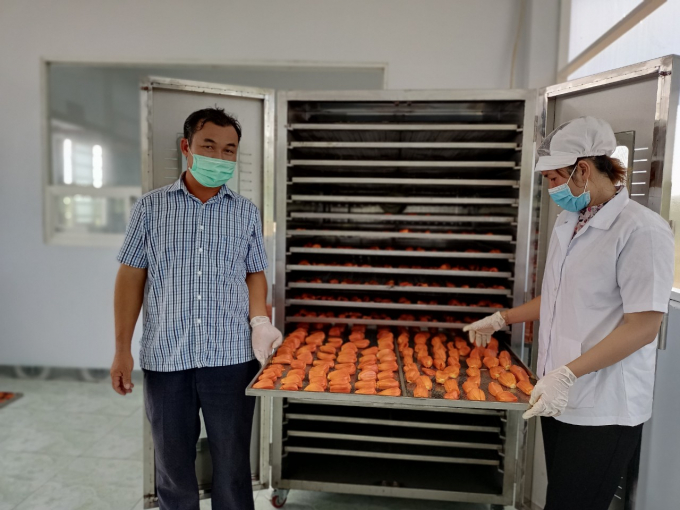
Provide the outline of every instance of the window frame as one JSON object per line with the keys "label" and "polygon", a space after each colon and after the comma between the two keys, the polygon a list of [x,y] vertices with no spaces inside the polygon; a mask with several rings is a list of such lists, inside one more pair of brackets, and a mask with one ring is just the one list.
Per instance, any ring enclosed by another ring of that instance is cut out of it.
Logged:
{"label": "window frame", "polygon": [[211,61],[202,63],[178,61],[135,61],[103,60],[99,61],[46,58],[40,58],[40,69],[41,109],[40,113],[42,146],[41,150],[42,204],[43,208],[42,215],[43,243],[47,245],[64,246],[79,246],[119,248],[124,239],[124,234],[80,233],[81,234],[55,232],[55,212],[53,206],[55,196],[70,196],[81,190],[85,196],[112,198],[139,198],[142,194],[142,187],[104,186],[100,188],[71,185],[52,184],[52,167],[53,147],[52,132],[50,122],[49,77],[51,65],[56,64],[79,66],[105,66],[125,68],[168,65],[189,68],[195,67],[202,68],[214,66],[226,68],[233,67],[268,68],[290,68],[355,69],[372,69],[382,71],[383,88],[388,89],[388,64],[384,62],[336,62],[314,61],[282,61],[273,63],[269,61]]}
{"label": "window frame", "polygon": [[561,7],[559,45],[558,53],[559,57],[557,77],[557,83],[566,81],[584,65],[611,45],[664,4],[667,0],[643,0],[626,15],[574,58],[569,61],[569,45],[571,34],[571,0],[562,0]]}

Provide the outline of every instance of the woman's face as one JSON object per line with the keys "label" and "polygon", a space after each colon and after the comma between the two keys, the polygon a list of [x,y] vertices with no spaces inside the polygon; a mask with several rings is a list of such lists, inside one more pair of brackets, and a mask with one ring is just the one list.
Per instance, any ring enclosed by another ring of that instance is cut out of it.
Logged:
{"label": "woman's face", "polygon": [[[540,172],[548,182],[549,189],[556,187],[568,182],[568,185],[573,194],[576,196],[580,195],[583,191],[584,187],[584,181],[581,169],[577,168],[575,172],[573,167],[569,167],[560,169]],[[573,175],[571,179],[569,178],[573,171]],[[582,165],[579,162],[579,167]]]}
{"label": "woman's face", "polygon": [[547,171],[540,172],[547,181],[549,189],[556,187],[565,183],[569,180],[568,177],[564,177],[558,170],[551,170]]}

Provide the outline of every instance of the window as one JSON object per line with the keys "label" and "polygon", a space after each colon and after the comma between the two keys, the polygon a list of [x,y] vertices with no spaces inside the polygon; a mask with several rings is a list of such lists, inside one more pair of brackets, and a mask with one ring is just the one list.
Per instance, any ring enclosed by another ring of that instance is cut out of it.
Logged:
{"label": "window", "polygon": [[[593,58],[567,77],[573,79],[591,75],[667,55],[680,53],[680,33],[677,29],[677,21],[680,16],[680,1],[666,1]],[[570,18],[568,34],[568,60],[573,59],[608,30],[642,3],[642,0],[571,0]]]}
{"label": "window", "polygon": [[47,118],[49,161],[47,185],[45,192],[45,229],[47,242],[57,244],[119,247],[122,242],[131,207],[141,195],[141,142],[140,83],[147,75],[268,88],[333,90],[352,89],[381,89],[384,85],[384,66],[333,67],[289,66],[165,66],[81,65],[49,63],[47,67]]}

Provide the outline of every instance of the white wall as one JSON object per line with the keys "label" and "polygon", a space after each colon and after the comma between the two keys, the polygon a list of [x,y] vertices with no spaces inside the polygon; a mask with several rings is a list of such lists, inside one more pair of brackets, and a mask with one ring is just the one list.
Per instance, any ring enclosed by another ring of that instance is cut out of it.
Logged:
{"label": "white wall", "polygon": [[[5,43],[0,46],[0,152],[2,158],[0,197],[0,364],[107,367],[113,351],[112,291],[116,269],[115,250],[105,249],[45,246],[42,236],[42,191],[43,169],[41,159],[41,59],[101,62],[204,63],[311,61],[340,63],[388,62],[388,88],[507,88],[509,81],[510,63],[519,10],[519,0],[344,0],[340,1],[290,0],[283,2],[256,0],[142,0],[70,0],[50,1],[2,0],[0,4],[0,32]],[[515,80],[517,86],[546,85],[554,74],[556,50],[558,0],[528,1],[526,30],[518,59],[522,70]]]}

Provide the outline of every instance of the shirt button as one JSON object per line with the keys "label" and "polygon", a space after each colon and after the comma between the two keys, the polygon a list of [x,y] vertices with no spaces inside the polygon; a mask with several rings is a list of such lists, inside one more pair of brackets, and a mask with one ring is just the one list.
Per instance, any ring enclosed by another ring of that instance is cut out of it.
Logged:
{"label": "shirt button", "polygon": [[200,324],[199,325],[201,324],[201,319],[199,318],[196,319],[196,324]]}
{"label": "shirt button", "polygon": [[204,226],[202,225],[198,227],[200,228],[198,229],[203,230],[204,228]]}
{"label": "shirt button", "polygon": [[201,253],[203,252],[203,248],[199,248],[198,250],[200,254]]}
{"label": "shirt button", "polygon": [[201,299],[201,295],[197,295],[197,299],[200,300]]}
{"label": "shirt button", "polygon": [[202,271],[198,270],[200,271],[197,271],[197,275],[200,276],[202,275]]}

